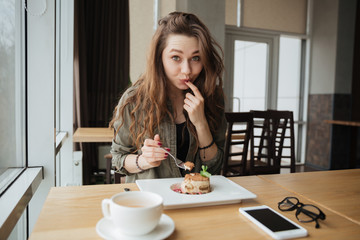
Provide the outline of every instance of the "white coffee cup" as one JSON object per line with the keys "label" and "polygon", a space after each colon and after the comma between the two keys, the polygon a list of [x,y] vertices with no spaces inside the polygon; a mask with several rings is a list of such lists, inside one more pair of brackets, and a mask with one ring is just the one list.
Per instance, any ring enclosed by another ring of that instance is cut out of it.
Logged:
{"label": "white coffee cup", "polygon": [[163,199],[160,195],[149,192],[133,191],[131,192],[123,192],[115,195],[110,199],[104,199],[102,202],[102,211],[105,218],[111,219],[116,228],[118,228],[123,233],[128,235],[137,236],[146,234],[152,231],[158,225],[163,209]]}

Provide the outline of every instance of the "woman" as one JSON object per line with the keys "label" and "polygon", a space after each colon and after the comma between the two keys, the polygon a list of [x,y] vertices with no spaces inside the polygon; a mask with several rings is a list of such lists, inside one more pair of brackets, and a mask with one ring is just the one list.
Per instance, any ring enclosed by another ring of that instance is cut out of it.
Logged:
{"label": "woman", "polygon": [[110,124],[116,131],[112,145],[113,165],[115,165],[119,172],[127,175],[126,182],[134,182],[136,179],[182,177],[185,173],[177,167],[174,161],[162,148],[166,148],[173,155],[184,161],[190,161],[196,164],[193,171],[200,172],[202,164],[208,166],[208,171],[213,174],[218,174],[222,166],[224,137],[226,125],[224,114],[224,99],[222,87],[223,62],[215,48],[221,49],[211,36],[206,26],[193,14],[174,12],[161,19],[152,40],[145,73],[122,96],[118,105],[115,109],[113,118]]}

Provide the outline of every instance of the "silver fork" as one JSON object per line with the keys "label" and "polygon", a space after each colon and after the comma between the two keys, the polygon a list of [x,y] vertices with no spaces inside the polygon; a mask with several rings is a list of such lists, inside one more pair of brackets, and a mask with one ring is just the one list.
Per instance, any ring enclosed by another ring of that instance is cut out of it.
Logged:
{"label": "silver fork", "polygon": [[165,148],[161,147],[162,151],[163,150],[171,156],[174,160],[176,165],[180,168],[185,169],[185,167],[184,162],[179,159],[178,159],[174,156],[167,150]]}

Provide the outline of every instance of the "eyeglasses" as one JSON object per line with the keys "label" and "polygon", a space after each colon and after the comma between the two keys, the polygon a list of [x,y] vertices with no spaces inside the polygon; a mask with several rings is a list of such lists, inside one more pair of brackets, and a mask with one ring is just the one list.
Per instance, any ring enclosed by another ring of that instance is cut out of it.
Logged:
{"label": "eyeglasses", "polygon": [[325,220],[326,216],[319,208],[313,205],[301,203],[296,197],[287,197],[277,204],[280,211],[292,211],[296,209],[296,218],[301,222],[310,222],[315,221],[316,223],[316,228],[319,228],[320,226],[318,222],[318,219]]}

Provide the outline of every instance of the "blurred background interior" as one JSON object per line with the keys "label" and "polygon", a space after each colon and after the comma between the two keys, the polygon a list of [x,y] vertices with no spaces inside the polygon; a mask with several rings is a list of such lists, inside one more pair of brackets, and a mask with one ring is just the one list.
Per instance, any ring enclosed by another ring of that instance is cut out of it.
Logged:
{"label": "blurred background interior", "polygon": [[[158,20],[172,11],[194,12],[207,26],[224,51],[225,68],[224,85],[227,112],[244,112],[269,109],[293,111],[295,140],[295,159],[298,171],[326,170],[356,168],[360,167],[359,127],[332,123],[327,120],[340,120],[353,123],[360,121],[360,4],[355,0],[270,0],[121,0],[30,0],[24,1],[0,0],[0,184],[1,200],[5,202],[5,193],[14,186],[19,175],[34,167],[40,167],[34,179],[42,178],[40,182],[31,179],[29,184],[34,187],[25,210],[11,233],[10,239],[25,239],[35,223],[50,188],[54,186],[86,185],[104,183],[111,141],[111,129],[110,138],[89,140],[79,139],[72,135],[80,128],[106,128],[121,94],[132,82],[137,80],[145,68],[147,50]],[[2,225],[1,232],[7,230]]]}

